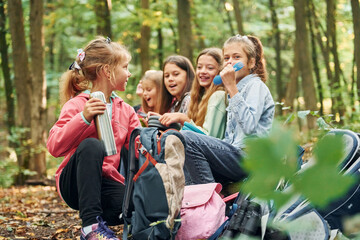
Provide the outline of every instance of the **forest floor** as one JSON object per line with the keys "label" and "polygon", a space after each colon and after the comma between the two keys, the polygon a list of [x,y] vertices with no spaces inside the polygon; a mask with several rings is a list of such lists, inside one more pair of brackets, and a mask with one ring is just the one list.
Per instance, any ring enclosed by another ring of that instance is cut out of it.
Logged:
{"label": "forest floor", "polygon": [[[21,239],[80,239],[81,220],[79,219],[78,212],[68,207],[59,197],[54,186],[20,186],[22,187],[0,188],[0,240]],[[121,236],[122,230],[121,226],[110,227],[119,236]]]}

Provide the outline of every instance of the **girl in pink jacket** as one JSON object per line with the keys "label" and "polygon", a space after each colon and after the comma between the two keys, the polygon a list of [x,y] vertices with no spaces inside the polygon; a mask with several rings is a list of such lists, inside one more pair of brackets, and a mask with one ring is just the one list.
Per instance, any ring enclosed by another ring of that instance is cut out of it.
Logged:
{"label": "girl in pink jacket", "polygon": [[[132,107],[126,103],[112,91],[124,91],[128,80],[131,74],[127,68],[131,57],[128,51],[118,43],[113,42],[108,38],[99,37],[88,44],[83,50],[79,49],[77,57],[67,72],[63,74],[61,86],[61,98],[63,106],[58,120],[50,130],[47,147],[52,156],[64,158],[56,173],[57,190],[68,206],[79,211],[82,222],[81,239],[118,239],[102,219],[106,220],[110,226],[120,224],[119,216],[122,211],[122,204],[124,193],[124,178],[118,171],[120,163],[120,153],[123,146],[128,147],[128,142],[132,130],[140,125],[138,118]],[[98,136],[94,122],[94,116],[104,114],[107,108],[113,130],[117,154],[106,157],[104,144],[98,140]],[[96,98],[90,98],[89,93],[101,90],[105,95],[106,103]]]}

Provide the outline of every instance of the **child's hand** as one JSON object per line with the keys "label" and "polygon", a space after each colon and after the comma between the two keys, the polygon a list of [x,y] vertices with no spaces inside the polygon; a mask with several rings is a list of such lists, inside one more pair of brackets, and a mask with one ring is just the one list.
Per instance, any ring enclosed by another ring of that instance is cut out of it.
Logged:
{"label": "child's hand", "polygon": [[161,114],[154,112],[150,111],[147,113],[147,117],[149,117],[153,115],[157,116],[161,116]]}
{"label": "child's hand", "polygon": [[94,118],[96,115],[103,114],[106,108],[106,105],[99,99],[95,98],[91,98],[86,102],[84,107],[83,114],[85,118],[88,122],[91,122]]}
{"label": "child's hand", "polygon": [[224,85],[230,96],[231,97],[237,93],[238,91],[237,86],[236,88],[235,71],[232,65],[229,62],[220,73],[221,78]]}
{"label": "child's hand", "polygon": [[160,123],[168,127],[170,124],[175,123],[181,123],[181,125],[183,125],[185,121],[191,122],[190,121],[186,114],[182,113],[164,113],[159,119]]}

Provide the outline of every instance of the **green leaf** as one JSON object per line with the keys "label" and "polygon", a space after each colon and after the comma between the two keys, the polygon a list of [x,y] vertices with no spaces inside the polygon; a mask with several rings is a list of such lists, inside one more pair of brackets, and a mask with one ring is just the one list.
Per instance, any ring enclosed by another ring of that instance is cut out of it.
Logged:
{"label": "green leaf", "polygon": [[336,167],[332,166],[316,165],[306,170],[301,174],[299,175],[297,180],[293,184],[295,189],[308,199],[313,204],[320,207],[324,206],[333,200],[346,193],[351,185],[353,184],[355,179],[351,176],[347,175],[341,175]]}
{"label": "green leaf", "polygon": [[297,114],[299,118],[304,119],[305,119],[308,114],[310,114],[310,110],[306,110],[304,111],[298,111]]}
{"label": "green leaf", "polygon": [[291,110],[291,107],[289,106],[285,106],[287,107],[282,107],[282,110]]}
{"label": "green leaf", "polygon": [[330,125],[327,124],[325,120],[321,117],[319,117],[316,121],[319,128],[323,130],[326,129],[326,130],[331,129]]}
{"label": "green leaf", "polygon": [[315,148],[314,149],[314,155],[316,159],[318,164],[326,165],[331,166],[335,166],[343,159],[344,155],[344,148],[343,137],[339,135],[326,135],[318,141]]}
{"label": "green leaf", "polygon": [[274,124],[274,127],[269,136],[265,138],[254,138],[246,140],[246,150],[247,154],[243,161],[243,166],[250,174],[250,176],[244,184],[244,191],[251,193],[256,196],[263,199],[272,199],[275,193],[274,192],[281,178],[282,179],[291,179],[297,170],[296,153],[297,146],[294,141],[292,132],[283,130],[278,124]]}
{"label": "green leaf", "polygon": [[284,125],[288,123],[291,123],[295,118],[295,114],[291,113],[286,120],[285,119]]}
{"label": "green leaf", "polygon": [[318,113],[320,112],[318,111],[310,111],[310,114],[317,117],[320,117]]}

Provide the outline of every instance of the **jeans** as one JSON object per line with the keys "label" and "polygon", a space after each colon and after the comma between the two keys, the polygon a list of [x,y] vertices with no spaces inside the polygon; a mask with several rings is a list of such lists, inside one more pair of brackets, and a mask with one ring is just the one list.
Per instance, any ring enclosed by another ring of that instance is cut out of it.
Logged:
{"label": "jeans", "polygon": [[96,216],[100,216],[111,225],[116,225],[121,224],[119,216],[122,212],[122,204],[124,196],[125,186],[119,182],[106,178],[102,176],[102,166],[105,155],[105,149],[102,143],[98,140],[94,138],[88,138],[81,142],[77,149],[63,170],[60,176],[60,180],[59,184],[62,197],[69,207],[79,211],[79,212],[83,227],[96,223],[97,223]]}
{"label": "jeans", "polygon": [[231,182],[236,182],[244,179],[247,175],[240,165],[241,160],[244,155],[243,151],[219,139],[209,136],[185,130],[181,132],[185,138],[186,143],[185,154],[185,164],[184,168],[185,174],[186,185],[195,184],[201,184],[205,183],[218,182],[223,184]]}

